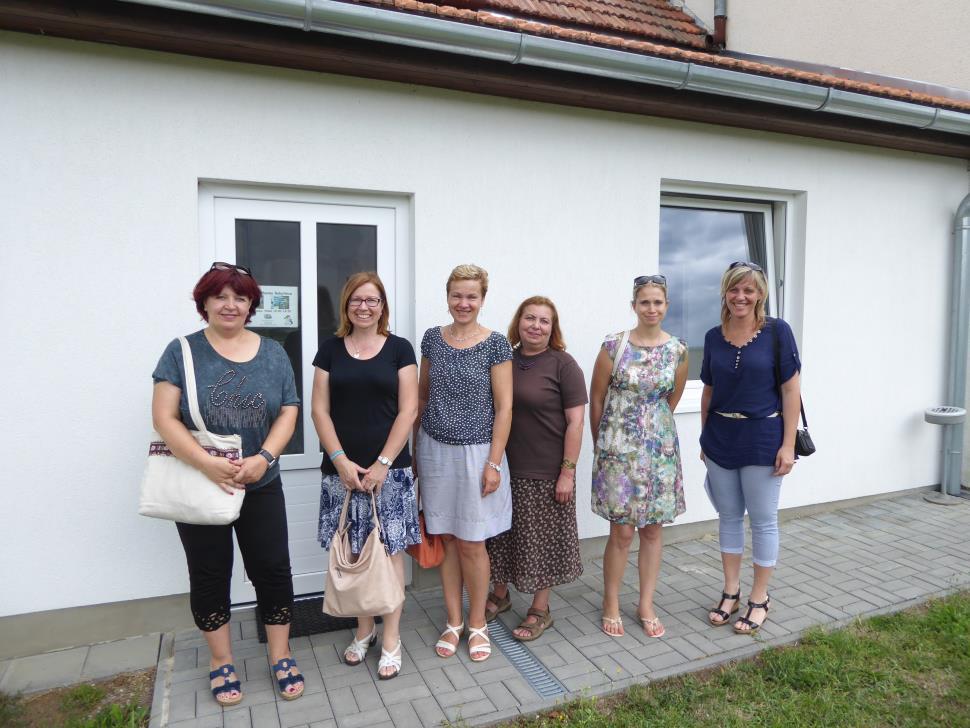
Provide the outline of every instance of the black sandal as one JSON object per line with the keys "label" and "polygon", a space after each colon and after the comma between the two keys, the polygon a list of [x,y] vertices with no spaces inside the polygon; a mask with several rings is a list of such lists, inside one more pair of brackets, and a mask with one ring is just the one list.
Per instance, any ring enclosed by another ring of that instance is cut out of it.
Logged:
{"label": "black sandal", "polygon": [[[732,595],[722,591],[721,599],[716,608],[710,610],[708,614],[708,619],[711,624],[715,626],[721,626],[729,622],[731,615],[739,611],[739,606],[741,593],[740,584],[737,591],[738,592]],[[735,603],[733,609],[729,612],[722,610],[724,603],[729,600],[734,600]],[[716,621],[711,618],[711,613],[721,617],[722,621]]]}
{"label": "black sandal", "polygon": [[[766,595],[765,601],[761,603],[755,603],[750,600],[747,603],[748,607],[745,616],[739,618],[738,622],[742,624],[747,625],[748,629],[739,629],[736,623],[733,630],[739,634],[755,634],[767,619],[770,602],[770,596]],[[765,613],[765,617],[760,624],[752,621],[750,617],[754,609],[763,609]]]}

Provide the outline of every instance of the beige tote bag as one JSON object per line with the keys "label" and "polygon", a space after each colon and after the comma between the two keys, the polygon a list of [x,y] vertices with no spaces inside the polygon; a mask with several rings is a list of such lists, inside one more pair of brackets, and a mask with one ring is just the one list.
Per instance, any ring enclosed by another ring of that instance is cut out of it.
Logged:
{"label": "beige tote bag", "polygon": [[[227,525],[238,519],[246,491],[240,489],[231,494],[225,492],[200,471],[176,457],[159,434],[152,432],[147,461],[140,489],[139,515],[197,525]],[[188,340],[183,336],[179,338],[183,356],[185,389],[191,417],[197,429],[189,432],[202,448],[212,455],[234,460],[241,459],[242,447],[240,435],[219,435],[207,431],[200,410],[197,395],[194,362]]]}
{"label": "beige tote bag", "polygon": [[345,617],[386,615],[397,609],[404,602],[404,586],[380,538],[381,531],[374,492],[371,493],[373,527],[357,559],[353,562],[346,520],[352,491],[348,490],[342,509],[337,529],[331,545],[323,608],[323,612],[335,616]]}

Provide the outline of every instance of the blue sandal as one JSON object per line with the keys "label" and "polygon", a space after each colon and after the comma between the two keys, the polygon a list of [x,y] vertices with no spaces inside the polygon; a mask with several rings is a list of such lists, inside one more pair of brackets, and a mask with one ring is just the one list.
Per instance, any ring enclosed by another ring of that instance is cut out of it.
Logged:
{"label": "blue sandal", "polygon": [[[216,701],[220,706],[227,707],[237,705],[244,699],[241,690],[241,684],[239,680],[230,681],[230,675],[236,673],[234,665],[230,663],[227,663],[209,672],[209,676],[210,682],[220,677],[223,677],[223,684],[219,686],[210,688],[213,696]],[[221,699],[220,696],[231,692],[235,691],[239,693],[236,698],[231,698]]]}
{"label": "blue sandal", "polygon": [[[276,672],[286,672],[285,676],[281,678],[277,678],[279,696],[285,700],[295,700],[303,695],[305,684],[303,674],[291,675],[289,671],[293,668],[299,669],[295,660],[291,658],[281,658],[272,668],[275,678]],[[288,693],[285,689],[292,685],[300,685],[299,691],[294,693]]]}

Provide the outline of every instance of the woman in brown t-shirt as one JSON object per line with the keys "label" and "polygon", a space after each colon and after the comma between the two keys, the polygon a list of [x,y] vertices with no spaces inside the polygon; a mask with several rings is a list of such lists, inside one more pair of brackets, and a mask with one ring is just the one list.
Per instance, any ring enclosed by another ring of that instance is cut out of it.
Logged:
{"label": "woman in brown t-shirt", "polygon": [[536,640],[553,622],[549,609],[550,587],[574,581],[582,572],[576,521],[575,470],[581,444],[587,394],[583,374],[574,359],[566,352],[555,306],[550,299],[536,295],[521,303],[509,327],[508,339],[515,349],[513,360],[513,419],[506,453],[510,466],[512,498],[512,529],[487,540],[493,586],[486,609],[486,619],[491,620],[511,607],[507,584],[511,582],[520,591],[535,595],[526,617],[512,635],[522,641]]}

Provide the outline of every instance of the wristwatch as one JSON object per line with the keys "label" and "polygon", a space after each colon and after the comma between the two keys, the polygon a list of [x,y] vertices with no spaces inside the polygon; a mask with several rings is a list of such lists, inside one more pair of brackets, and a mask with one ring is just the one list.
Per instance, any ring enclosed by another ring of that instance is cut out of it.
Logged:
{"label": "wristwatch", "polygon": [[276,463],[278,459],[276,456],[274,456],[268,451],[264,449],[261,449],[258,454],[262,456],[267,462],[269,468],[272,468]]}
{"label": "wristwatch", "polygon": [[380,454],[377,458],[378,462],[388,468],[391,466],[392,462],[390,459]]}

